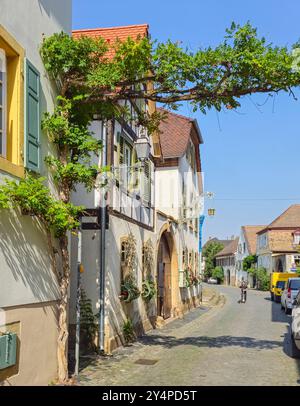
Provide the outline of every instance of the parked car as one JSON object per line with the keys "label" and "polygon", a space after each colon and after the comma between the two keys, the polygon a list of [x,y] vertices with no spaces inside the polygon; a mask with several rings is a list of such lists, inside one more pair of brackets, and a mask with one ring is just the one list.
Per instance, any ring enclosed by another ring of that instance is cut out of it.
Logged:
{"label": "parked car", "polygon": [[294,358],[300,358],[300,290],[299,290],[297,295],[292,304],[293,304],[292,315],[292,319],[290,327],[290,342],[291,346],[290,348],[291,352],[290,355]]}
{"label": "parked car", "polygon": [[280,302],[281,297],[284,287],[285,283],[288,279],[293,277],[297,277],[298,275],[297,273],[285,272],[272,272],[270,275],[270,288],[271,300],[276,302]]}
{"label": "parked car", "polygon": [[215,278],[210,277],[207,282],[210,284],[218,284],[218,280]]}
{"label": "parked car", "polygon": [[286,311],[284,312],[287,314],[291,313],[293,305],[293,301],[294,301],[300,289],[300,277],[297,278],[289,278],[285,284],[285,287],[282,293],[281,298],[281,308]]}

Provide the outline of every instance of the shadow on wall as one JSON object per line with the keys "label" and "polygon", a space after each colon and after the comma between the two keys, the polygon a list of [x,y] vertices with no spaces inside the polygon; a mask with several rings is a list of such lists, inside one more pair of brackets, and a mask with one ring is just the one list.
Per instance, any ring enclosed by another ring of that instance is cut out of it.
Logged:
{"label": "shadow on wall", "polygon": [[[146,304],[141,297],[128,304],[120,301],[121,271],[120,249],[118,246],[113,230],[111,230],[110,237],[107,241],[107,252],[111,253],[107,258],[106,269],[110,270],[106,273],[106,295],[107,301],[106,312],[106,316],[112,329],[112,334],[118,342],[118,345],[124,344],[124,340],[122,336],[124,321],[128,318],[132,319],[136,334],[139,335],[145,333],[144,324],[147,320],[152,327],[154,327],[153,321],[156,316],[156,303],[154,298],[150,303]],[[142,287],[142,268],[141,257],[142,249],[139,244],[145,242],[145,230],[141,228],[135,229],[139,236],[136,233],[137,245],[137,280],[140,291]],[[126,225],[126,236],[132,232],[129,222]],[[156,272],[155,267],[156,261],[155,257],[154,262],[153,276]]]}
{"label": "shadow on wall", "polygon": [[[25,299],[34,297],[37,301],[47,301],[56,300],[59,296],[58,284],[53,270],[49,253],[49,248],[46,234],[41,224],[34,218],[29,216],[17,215],[14,212],[6,210],[1,210],[0,215],[1,220],[0,227],[0,259],[2,256],[1,278],[5,277],[5,271],[7,268],[7,272],[8,291],[3,291],[1,295],[1,301],[10,303],[12,294],[12,283],[16,282],[16,293],[20,289],[22,300],[22,292],[24,292]],[[10,278],[10,273],[14,277]]]}
{"label": "shadow on wall", "polygon": [[49,18],[55,19],[58,23],[63,28],[70,32],[71,30],[72,5],[72,0],[38,0],[38,2],[42,15],[45,11]]}

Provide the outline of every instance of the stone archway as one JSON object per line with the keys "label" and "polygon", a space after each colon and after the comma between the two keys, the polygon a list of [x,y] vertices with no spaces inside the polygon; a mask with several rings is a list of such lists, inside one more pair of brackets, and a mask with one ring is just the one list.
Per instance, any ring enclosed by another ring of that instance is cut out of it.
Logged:
{"label": "stone archway", "polygon": [[165,225],[160,232],[157,248],[157,274],[156,278],[157,282],[157,316],[162,317],[166,319],[174,315],[175,311],[178,307],[179,293],[178,268],[178,263],[177,254],[174,237],[169,225]]}

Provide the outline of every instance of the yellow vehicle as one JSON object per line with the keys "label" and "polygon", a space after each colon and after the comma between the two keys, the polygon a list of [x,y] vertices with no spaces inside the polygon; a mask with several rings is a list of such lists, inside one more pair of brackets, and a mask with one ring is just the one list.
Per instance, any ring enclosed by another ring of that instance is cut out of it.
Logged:
{"label": "yellow vehicle", "polygon": [[278,272],[274,272],[270,274],[270,286],[271,300],[276,302],[280,302],[280,297],[281,299],[282,292],[284,289],[285,284],[288,279],[294,277],[298,277],[300,276],[296,273],[286,272],[287,273]]}

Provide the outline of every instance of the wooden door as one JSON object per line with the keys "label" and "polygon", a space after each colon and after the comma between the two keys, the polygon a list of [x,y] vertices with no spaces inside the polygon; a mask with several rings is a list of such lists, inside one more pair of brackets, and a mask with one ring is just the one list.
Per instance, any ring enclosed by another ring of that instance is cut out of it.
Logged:
{"label": "wooden door", "polygon": [[163,315],[164,319],[170,318],[171,314],[171,264],[170,262],[164,264],[164,296],[163,311]]}
{"label": "wooden door", "polygon": [[158,256],[157,281],[158,291],[157,314],[165,319],[171,317],[171,260],[169,248],[167,240],[163,234],[159,246]]}

